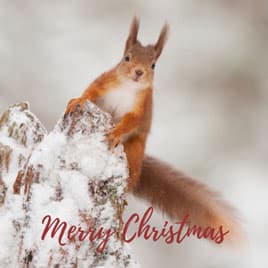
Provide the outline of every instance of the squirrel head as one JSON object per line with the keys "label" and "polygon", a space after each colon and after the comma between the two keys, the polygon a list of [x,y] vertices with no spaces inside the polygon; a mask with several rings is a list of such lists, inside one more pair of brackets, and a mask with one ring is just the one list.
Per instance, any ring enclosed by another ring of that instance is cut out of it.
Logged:
{"label": "squirrel head", "polygon": [[124,53],[123,57],[119,64],[117,68],[118,75],[122,77],[122,80],[126,78],[140,84],[143,88],[147,87],[152,86],[153,79],[154,75],[154,69],[157,61],[160,55],[167,40],[169,28],[168,24],[164,25],[161,31],[158,39],[156,43],[145,46],[142,45],[137,38],[139,27],[139,19],[135,16],[132,21],[128,37],[126,41]]}

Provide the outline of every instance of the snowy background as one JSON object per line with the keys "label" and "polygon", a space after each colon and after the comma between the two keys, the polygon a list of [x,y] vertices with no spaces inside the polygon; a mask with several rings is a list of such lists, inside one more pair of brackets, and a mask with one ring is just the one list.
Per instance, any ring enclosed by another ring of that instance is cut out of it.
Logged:
{"label": "snowy background", "polygon": [[[193,238],[179,245],[167,245],[163,243],[146,241],[140,239],[132,243],[132,252],[143,267],[150,268],[166,267],[203,268],[268,268],[268,260],[266,256],[268,248],[268,175],[268,147],[267,143],[268,121],[268,2],[264,0],[191,0],[172,0],[168,1],[152,0],[144,1],[140,0],[94,1],[84,0],[68,1],[0,0],[0,113],[9,105],[22,100],[29,100],[31,109],[50,130],[58,119],[70,98],[80,95],[87,85],[102,72],[116,64],[122,56],[125,41],[132,16],[136,13],[141,19],[140,39],[144,44],[155,41],[165,20],[170,23],[171,30],[170,39],[156,67],[155,80],[155,101],[153,127],[146,151],[163,159],[208,184],[214,189],[222,192],[223,196],[241,211],[245,222],[245,229],[248,234],[249,246],[243,251],[236,251],[220,248]],[[130,197],[130,203],[126,216],[135,211],[143,212],[147,205]],[[159,227],[163,222],[162,215],[156,215],[152,223]]]}

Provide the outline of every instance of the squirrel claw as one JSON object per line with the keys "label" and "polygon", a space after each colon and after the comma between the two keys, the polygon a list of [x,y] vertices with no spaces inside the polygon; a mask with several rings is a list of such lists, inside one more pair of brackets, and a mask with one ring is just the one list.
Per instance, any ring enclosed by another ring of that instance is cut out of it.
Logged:
{"label": "squirrel claw", "polygon": [[117,134],[114,133],[116,132],[111,132],[107,134],[106,140],[107,140],[109,145],[109,149],[112,150],[116,147],[121,143],[121,136]]}
{"label": "squirrel claw", "polygon": [[72,114],[76,108],[82,108],[84,103],[82,99],[80,98],[74,98],[76,99],[71,99],[68,104],[64,114],[64,117],[69,114],[72,115]]}

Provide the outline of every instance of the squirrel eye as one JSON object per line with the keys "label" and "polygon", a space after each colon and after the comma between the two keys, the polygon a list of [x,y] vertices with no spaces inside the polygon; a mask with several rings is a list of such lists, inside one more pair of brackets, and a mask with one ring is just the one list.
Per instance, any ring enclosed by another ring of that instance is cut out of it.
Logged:
{"label": "squirrel eye", "polygon": [[155,67],[155,63],[153,63],[151,67],[153,70]]}
{"label": "squirrel eye", "polygon": [[127,55],[125,58],[125,62],[126,60],[128,62],[130,59],[129,55],[128,57]]}

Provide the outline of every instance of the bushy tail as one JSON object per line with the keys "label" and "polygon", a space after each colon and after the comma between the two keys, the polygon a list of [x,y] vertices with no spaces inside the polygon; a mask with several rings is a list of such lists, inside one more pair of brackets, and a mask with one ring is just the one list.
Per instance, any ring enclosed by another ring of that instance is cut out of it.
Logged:
{"label": "bushy tail", "polygon": [[146,200],[154,207],[159,209],[173,220],[177,221],[187,214],[190,216],[191,224],[195,224],[204,228],[209,226],[218,229],[220,225],[226,230],[230,231],[226,238],[228,242],[234,244],[241,243],[243,239],[241,234],[239,225],[236,220],[237,218],[237,214],[233,208],[220,198],[219,194],[212,191],[205,185],[193,179],[163,162],[152,157],[145,156],[142,169],[140,181],[134,191],[134,195],[138,197]]}

